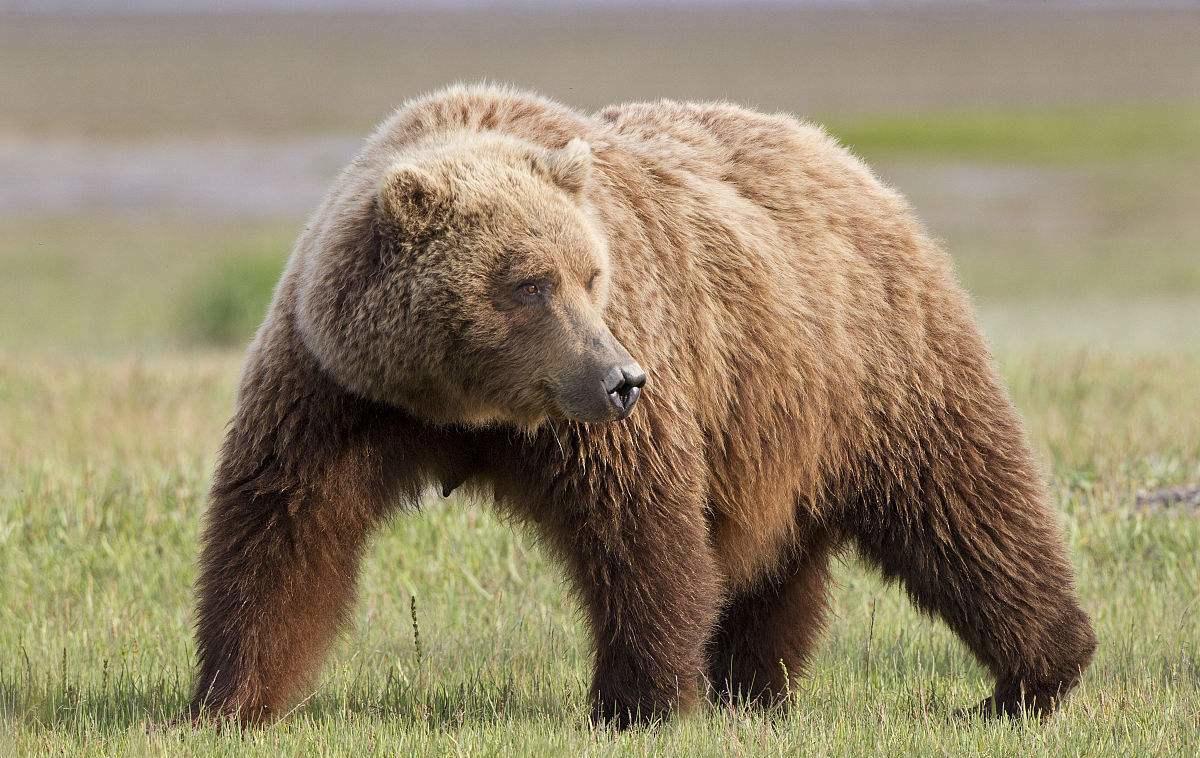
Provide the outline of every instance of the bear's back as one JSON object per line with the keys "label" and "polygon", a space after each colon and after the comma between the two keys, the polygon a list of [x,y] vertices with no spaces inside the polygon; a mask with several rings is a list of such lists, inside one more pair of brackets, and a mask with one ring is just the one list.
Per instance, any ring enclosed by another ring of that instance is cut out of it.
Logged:
{"label": "bear's back", "polygon": [[685,172],[705,181],[723,182],[745,199],[765,210],[786,231],[791,226],[804,235],[813,224],[849,224],[852,229],[875,238],[909,234],[915,230],[907,202],[877,179],[870,169],[817,125],[783,114],[767,114],[725,102],[683,102],[667,100],[613,105],[590,116],[534,93],[508,87],[481,84],[454,86],[404,104],[380,126],[356,161],[358,172],[431,135],[461,130],[505,133],[548,148],[558,148],[577,136],[589,140],[603,154],[607,143],[636,157],[638,162],[670,172]]}
{"label": "bear's back", "polygon": [[782,113],[768,114],[726,102],[681,102],[667,100],[610,106],[597,113],[596,118],[628,141],[641,144],[648,153],[667,157],[681,169],[733,185],[740,194],[771,210],[794,208],[798,199],[810,199],[841,213],[864,209],[876,217],[882,204],[891,212],[908,213],[903,201],[876,178],[873,172],[820,126]]}

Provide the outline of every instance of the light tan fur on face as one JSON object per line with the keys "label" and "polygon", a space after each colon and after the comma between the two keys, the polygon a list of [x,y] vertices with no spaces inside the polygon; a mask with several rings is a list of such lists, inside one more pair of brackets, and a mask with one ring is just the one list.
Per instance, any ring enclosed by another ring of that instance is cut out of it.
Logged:
{"label": "light tan fur on face", "polygon": [[[547,345],[524,345],[510,333],[512,325],[496,305],[501,275],[511,280],[553,275],[563,297],[555,305],[569,305],[579,317],[598,322],[608,293],[607,245],[582,194],[591,172],[590,145],[578,138],[555,150],[503,135],[484,137],[460,130],[435,135],[407,148],[384,151],[371,170],[347,178],[345,194],[330,198],[357,226],[338,225],[317,230],[321,242],[298,248],[295,267],[299,283],[298,321],[310,348],[344,385],[364,396],[404,406],[430,420],[475,425],[509,421],[531,429],[556,411],[545,377],[531,373],[527,382],[489,388],[498,373],[523,371],[534,365],[553,371],[553,361],[526,353],[546,350]],[[581,293],[595,272],[600,272],[591,291]],[[492,356],[482,364],[472,351]]]}

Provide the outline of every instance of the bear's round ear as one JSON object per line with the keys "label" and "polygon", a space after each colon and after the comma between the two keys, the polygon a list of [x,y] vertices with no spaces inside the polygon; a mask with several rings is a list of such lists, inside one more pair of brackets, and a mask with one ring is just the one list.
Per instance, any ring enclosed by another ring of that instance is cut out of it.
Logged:
{"label": "bear's round ear", "polygon": [[592,148],[588,142],[580,138],[573,138],[564,147],[554,150],[548,150],[538,156],[537,163],[540,169],[558,186],[574,195],[581,195],[590,175],[592,166]]}
{"label": "bear's round ear", "polygon": [[447,199],[446,189],[435,177],[425,170],[412,164],[402,163],[389,168],[378,190],[377,207],[381,220],[409,228],[421,228],[433,222],[445,206]]}

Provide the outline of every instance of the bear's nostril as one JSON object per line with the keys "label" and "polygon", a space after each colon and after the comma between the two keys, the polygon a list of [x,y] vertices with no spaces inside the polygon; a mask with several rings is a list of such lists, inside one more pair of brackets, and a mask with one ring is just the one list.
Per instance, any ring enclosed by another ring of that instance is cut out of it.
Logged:
{"label": "bear's nostril", "polygon": [[607,372],[602,382],[605,393],[611,395],[620,391],[625,382],[625,378],[624,373],[620,367],[614,367]]}
{"label": "bear's nostril", "polygon": [[638,364],[633,364],[622,369],[625,384],[632,388],[642,388],[646,382],[646,374]]}

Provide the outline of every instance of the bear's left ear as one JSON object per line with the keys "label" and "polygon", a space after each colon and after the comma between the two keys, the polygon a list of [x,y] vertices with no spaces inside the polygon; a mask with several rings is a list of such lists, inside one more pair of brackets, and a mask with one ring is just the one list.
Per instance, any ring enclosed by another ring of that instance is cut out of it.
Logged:
{"label": "bear's left ear", "polygon": [[449,204],[448,192],[443,183],[438,181],[430,172],[413,164],[397,163],[388,169],[377,190],[376,209],[379,220],[413,230],[423,230],[435,222]]}
{"label": "bear's left ear", "polygon": [[576,196],[581,195],[592,170],[592,149],[588,142],[580,138],[573,138],[564,147],[554,150],[547,150],[536,158],[535,162],[551,181],[563,189]]}

